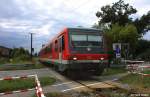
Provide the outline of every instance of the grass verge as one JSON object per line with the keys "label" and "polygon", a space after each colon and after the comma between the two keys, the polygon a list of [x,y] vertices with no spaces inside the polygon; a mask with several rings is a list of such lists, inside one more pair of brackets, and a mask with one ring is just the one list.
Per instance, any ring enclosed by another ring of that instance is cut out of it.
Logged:
{"label": "grass verge", "polygon": [[112,75],[116,74],[128,72],[127,71],[125,68],[126,67],[112,67],[110,68],[106,68],[103,73],[102,75]]}
{"label": "grass verge", "polygon": [[7,59],[8,60],[6,61],[4,61],[4,59],[7,60],[6,59],[7,58],[1,58],[0,59],[0,71],[5,70],[21,70],[34,69],[38,69],[47,67],[39,63],[38,58],[33,58],[32,62],[31,60],[21,60],[17,59],[19,60]]}
{"label": "grass verge", "polygon": [[[35,88],[35,81],[34,80],[36,79],[32,78],[28,78],[26,79],[22,79],[8,80],[4,80],[0,81],[0,92],[14,91],[18,90],[23,89]],[[40,78],[39,79],[42,87],[43,86],[50,85],[54,83],[56,80],[54,78],[48,77],[42,77]]]}
{"label": "grass verge", "polygon": [[[48,97],[72,97],[64,93],[59,93],[53,92],[55,93],[46,93],[45,96]],[[31,96],[34,97],[38,97],[35,95]]]}
{"label": "grass verge", "polygon": [[0,68],[1,72],[3,70],[22,70],[35,69],[45,68],[45,66],[41,64],[37,64],[25,63],[20,64],[22,63],[18,64],[0,64]]}
{"label": "grass verge", "polygon": [[121,78],[120,81],[125,84],[128,84],[136,88],[146,88],[150,89],[150,77],[143,77],[142,79],[142,76],[137,74],[130,74],[126,76]]}
{"label": "grass verge", "polygon": [[[55,92],[51,93],[46,93],[45,96],[48,97],[102,97],[102,95],[98,94],[101,92],[97,92],[99,93],[92,91],[94,92],[86,91],[83,91],[79,92],[72,92],[68,93],[70,92],[66,93],[59,93]],[[127,94],[116,91],[118,92],[115,91],[109,90],[103,90],[102,89],[101,94],[105,95],[105,97],[130,97],[128,96],[127,95]],[[38,97],[35,95],[31,96],[34,97]]]}
{"label": "grass verge", "polygon": [[[70,92],[66,93],[59,93],[61,92],[57,93],[59,92],[47,93],[44,95],[47,97],[98,97],[100,96],[95,94],[97,93],[91,92],[86,92],[83,91],[79,92],[72,92],[68,93]],[[34,97],[38,97],[35,95],[31,96]]]}
{"label": "grass verge", "polygon": [[141,73],[147,74],[150,74],[150,70],[146,70]]}

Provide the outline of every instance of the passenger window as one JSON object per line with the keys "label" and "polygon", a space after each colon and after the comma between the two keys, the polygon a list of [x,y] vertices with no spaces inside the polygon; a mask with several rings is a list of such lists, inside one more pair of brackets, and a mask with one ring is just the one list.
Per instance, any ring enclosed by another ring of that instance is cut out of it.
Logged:
{"label": "passenger window", "polygon": [[51,51],[51,43],[47,48],[47,52],[50,53],[51,53],[52,49]]}
{"label": "passenger window", "polygon": [[50,50],[50,48],[48,47],[45,48],[45,53],[48,53]]}
{"label": "passenger window", "polygon": [[50,44],[49,49],[50,54],[52,51],[52,44]]}
{"label": "passenger window", "polygon": [[55,50],[57,53],[58,49],[58,41],[56,39],[55,44]]}
{"label": "passenger window", "polygon": [[48,53],[47,52],[47,48],[44,49],[44,54]]}
{"label": "passenger window", "polygon": [[59,38],[58,42],[59,40],[59,52],[63,51],[62,50],[62,41],[61,43],[62,39],[63,38]]}
{"label": "passenger window", "polygon": [[65,49],[65,45],[64,36],[62,36],[62,50],[64,50]]}

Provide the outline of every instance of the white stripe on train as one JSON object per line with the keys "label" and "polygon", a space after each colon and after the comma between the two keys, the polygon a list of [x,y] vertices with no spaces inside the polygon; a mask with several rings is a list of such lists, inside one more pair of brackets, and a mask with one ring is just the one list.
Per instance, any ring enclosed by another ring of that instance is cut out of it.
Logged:
{"label": "white stripe on train", "polygon": [[[60,61],[59,59],[52,59],[44,58],[40,58],[41,61],[45,61],[54,62],[58,63],[69,64],[69,61],[72,61],[73,62],[73,60],[64,60]],[[107,60],[75,60],[74,62],[79,63],[98,63],[102,62],[107,63],[109,61]]]}

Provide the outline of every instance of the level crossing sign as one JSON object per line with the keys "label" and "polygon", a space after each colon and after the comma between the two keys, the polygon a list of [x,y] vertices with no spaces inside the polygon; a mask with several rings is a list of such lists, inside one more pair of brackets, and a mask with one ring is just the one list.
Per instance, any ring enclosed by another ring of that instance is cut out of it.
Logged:
{"label": "level crossing sign", "polygon": [[113,49],[115,52],[116,58],[121,58],[121,43],[113,43]]}

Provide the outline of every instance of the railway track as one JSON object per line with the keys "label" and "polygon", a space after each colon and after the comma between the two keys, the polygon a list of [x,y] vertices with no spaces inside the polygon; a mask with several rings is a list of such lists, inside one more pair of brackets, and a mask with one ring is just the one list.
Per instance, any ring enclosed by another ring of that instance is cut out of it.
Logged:
{"label": "railway track", "polygon": [[78,83],[83,86],[96,93],[98,96],[103,97],[109,97],[107,96],[100,91],[103,89],[110,88],[108,89],[112,88],[110,89],[115,88],[117,88],[112,85],[102,82],[95,83],[86,85],[85,83],[79,81],[75,81]]}
{"label": "railway track", "polygon": [[[115,80],[111,78],[109,79],[105,77],[101,76],[103,77],[96,77],[95,79],[95,77],[83,79],[72,79],[61,74],[57,72],[52,69],[49,69],[52,75],[56,77],[57,81],[57,83],[55,83],[55,84],[50,87],[52,88],[47,89],[47,93],[48,92],[51,90],[57,90],[56,92],[68,94],[73,94],[77,95],[83,92],[88,93],[90,94],[88,95],[97,95],[95,96],[94,97],[111,97],[107,95],[106,95],[105,91],[109,90],[110,91],[115,91],[118,87],[112,83],[115,83]],[[86,96],[88,97],[92,97],[94,96]],[[114,78],[116,78],[115,76]]]}
{"label": "railway track", "polygon": [[[108,89],[112,92],[111,93],[115,92],[113,93],[118,93],[119,94],[120,91],[120,95],[123,94],[127,96],[128,94],[128,97],[130,97],[130,95],[137,94],[141,95],[140,94],[140,92],[136,92],[138,91],[132,89],[128,87],[126,87],[119,83],[111,80],[107,81],[109,80],[105,81],[104,81],[91,84],[87,84],[83,82],[79,81],[74,81],[76,82],[83,86],[84,87],[92,91],[97,95],[99,96],[97,97],[111,97],[105,94],[107,93],[103,91],[107,91]],[[83,88],[81,86],[78,88]],[[119,96],[122,97],[126,97],[124,96]],[[118,91],[119,89],[119,92]],[[121,92],[122,90],[122,93]]]}
{"label": "railway track", "polygon": [[[57,83],[54,85],[52,85],[51,89],[55,89],[59,91],[57,92],[63,92],[67,93],[72,92],[79,92],[86,91],[84,92],[91,91],[92,91],[98,95],[100,95],[97,97],[110,97],[108,96],[104,93],[102,93],[108,90],[109,90],[115,93],[116,90],[127,91],[126,93],[129,93],[129,95],[133,93],[133,94],[138,92],[133,91],[130,88],[123,85],[117,82],[116,83],[116,79],[120,79],[119,78],[126,75],[127,74],[120,74],[120,76],[117,75],[117,77],[111,76],[112,77],[107,76],[109,77],[103,76],[97,78],[97,80],[94,76],[93,79],[85,79],[75,80],[65,76],[51,69],[50,70],[51,74],[56,77],[57,80],[58,78],[58,83]],[[124,96],[119,96],[122,97],[126,97]]]}
{"label": "railway track", "polygon": [[91,79],[93,80],[87,80],[89,79],[82,81],[84,80],[73,80],[69,79],[72,81],[72,84],[77,84],[77,86],[63,90],[62,92],[66,92],[74,90],[75,91],[89,91],[93,92],[97,95],[99,96],[97,97],[109,97],[107,95],[102,93],[102,90],[108,89],[112,89],[111,90],[118,88],[116,86],[112,84],[114,80],[109,80],[105,81],[95,80]]}

